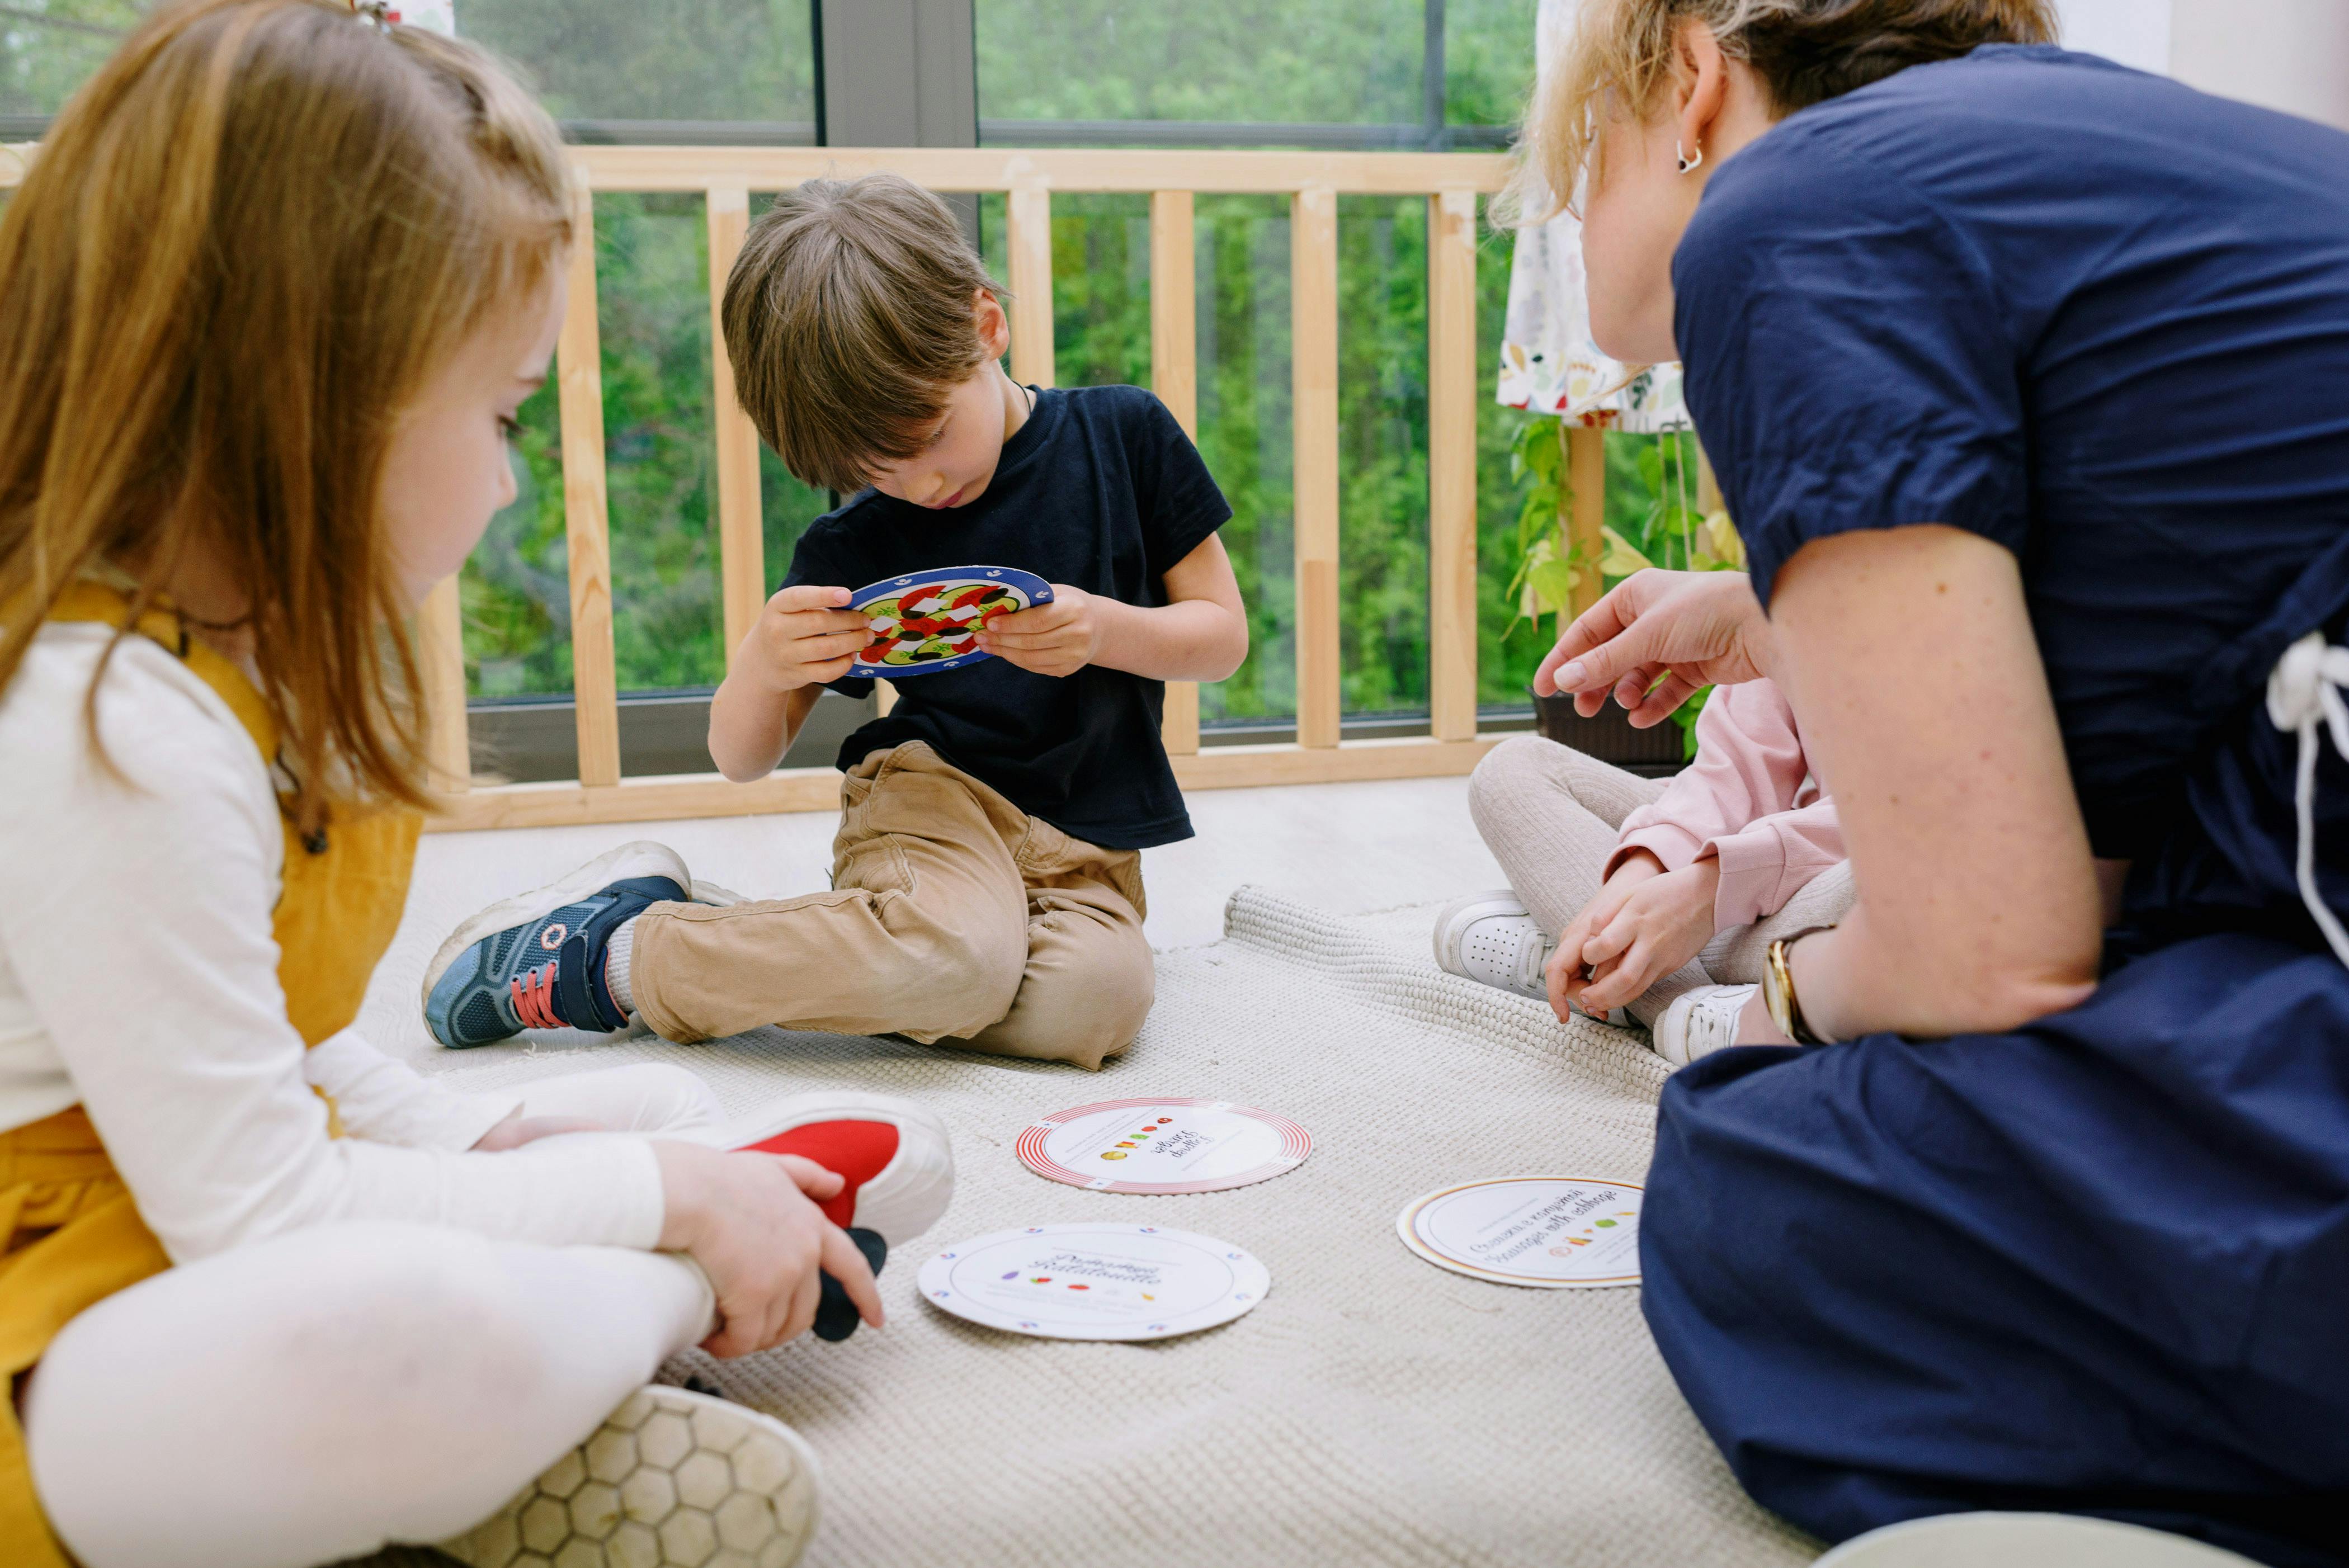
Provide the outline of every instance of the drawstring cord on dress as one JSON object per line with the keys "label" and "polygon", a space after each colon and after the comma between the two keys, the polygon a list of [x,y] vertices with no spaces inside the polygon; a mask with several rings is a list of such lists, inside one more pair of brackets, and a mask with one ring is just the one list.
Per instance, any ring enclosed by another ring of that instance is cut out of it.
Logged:
{"label": "drawstring cord on dress", "polygon": [[2344,702],[2341,688],[2349,686],[2349,648],[2328,645],[2323,632],[2311,632],[2287,649],[2269,678],[2266,704],[2270,719],[2281,730],[2296,731],[2299,738],[2294,797],[2297,824],[2296,876],[2303,902],[2325,936],[2336,958],[2349,967],[2349,934],[2320,896],[2315,879],[2313,804],[2319,721],[2329,730],[2337,754],[2349,760],[2349,702]]}

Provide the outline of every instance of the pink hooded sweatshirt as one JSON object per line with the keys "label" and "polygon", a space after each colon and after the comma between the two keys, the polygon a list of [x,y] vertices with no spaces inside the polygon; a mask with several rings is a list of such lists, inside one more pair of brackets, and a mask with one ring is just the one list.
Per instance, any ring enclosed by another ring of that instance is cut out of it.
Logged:
{"label": "pink hooded sweatshirt", "polygon": [[1810,771],[1789,703],[1770,681],[1756,680],[1715,688],[1694,725],[1697,756],[1655,801],[1629,814],[1605,871],[1610,875],[1632,849],[1647,849],[1671,872],[1708,856],[1718,856],[1721,872],[1715,905],[1715,931],[1748,924],[1782,909],[1801,887],[1847,856],[1836,810]]}

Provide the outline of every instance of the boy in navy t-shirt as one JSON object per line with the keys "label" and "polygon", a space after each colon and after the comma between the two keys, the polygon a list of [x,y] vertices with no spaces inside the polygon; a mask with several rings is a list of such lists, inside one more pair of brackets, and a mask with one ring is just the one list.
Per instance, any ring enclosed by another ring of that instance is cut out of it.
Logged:
{"label": "boy in navy t-shirt", "polygon": [[[874,634],[850,592],[869,583],[967,563],[1018,568],[1051,583],[1051,600],[987,622],[975,642],[994,657],[905,680],[892,711],[858,729],[843,749],[843,811],[829,891],[776,902],[690,903],[691,875],[665,846],[635,844],[468,923],[471,940],[435,985],[427,1016],[445,1045],[474,1045],[549,1022],[616,1031],[634,1012],[663,1037],[694,1042],[770,1024],[849,1033],[890,1033],[1094,1067],[1132,1041],[1154,996],[1138,851],[1192,834],[1159,731],[1164,680],[1222,680],[1247,654],[1246,613],[1217,531],[1231,512],[1190,440],[1154,396],[1130,387],[1043,391],[1017,385],[999,366],[1009,335],[998,289],[937,198],[894,175],[804,183],[754,223],[725,291],[723,323],[740,397],[763,436],[803,481],[855,494],[802,537],[785,579],[738,649],[711,709],[710,751],[728,778],[750,781],[775,768],[825,686],[860,696],[873,686],[851,664]],[[536,952],[555,916],[566,929],[557,952]]]}

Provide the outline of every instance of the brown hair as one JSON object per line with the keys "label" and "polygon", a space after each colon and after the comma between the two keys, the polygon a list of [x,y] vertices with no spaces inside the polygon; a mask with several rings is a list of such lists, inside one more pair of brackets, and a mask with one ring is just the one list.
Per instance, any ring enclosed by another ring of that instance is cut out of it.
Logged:
{"label": "brown hair", "polygon": [[1591,154],[1596,116],[1613,108],[1645,119],[1670,80],[1679,27],[1690,20],[1706,25],[1725,55],[1750,66],[1766,90],[1775,118],[1852,91],[1914,65],[1957,57],[1985,43],[2052,43],[2058,30],[2052,0],[1587,0],[1571,35],[1548,66],[1526,121],[1519,170],[1504,211],[1520,222],[1539,222],[1565,206]]}
{"label": "brown hair", "polygon": [[418,388],[487,318],[544,287],[570,241],[565,163],[552,122],[479,50],[412,27],[385,29],[321,0],[186,0],[152,15],[65,107],[0,221],[0,688],[11,678],[49,609],[84,575],[127,573],[136,615],[155,603],[192,544],[212,551],[249,598],[254,665],[297,790],[288,809],[306,831],[326,820],[330,792],[423,803],[416,668],[404,600],[376,504],[389,437]]}
{"label": "brown hair", "polygon": [[739,398],[757,428],[792,473],[812,485],[849,492],[870,483],[876,464],[909,458],[920,449],[926,428],[943,416],[947,394],[988,358],[973,315],[978,293],[1003,294],[968,245],[950,211],[936,196],[894,173],[874,173],[854,181],[812,180],[781,195],[751,226],[725,288],[721,321]]}

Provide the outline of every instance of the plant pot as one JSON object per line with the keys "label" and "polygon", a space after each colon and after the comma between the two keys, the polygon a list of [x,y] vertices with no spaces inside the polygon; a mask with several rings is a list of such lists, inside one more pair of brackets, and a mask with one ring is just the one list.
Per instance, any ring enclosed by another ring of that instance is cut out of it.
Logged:
{"label": "plant pot", "polygon": [[1577,713],[1571,696],[1533,696],[1538,732],[1547,738],[1573,748],[1597,759],[1650,775],[1677,771],[1683,763],[1683,730],[1670,719],[1646,729],[1632,727],[1628,712],[1609,696],[1596,716],[1585,717]]}

